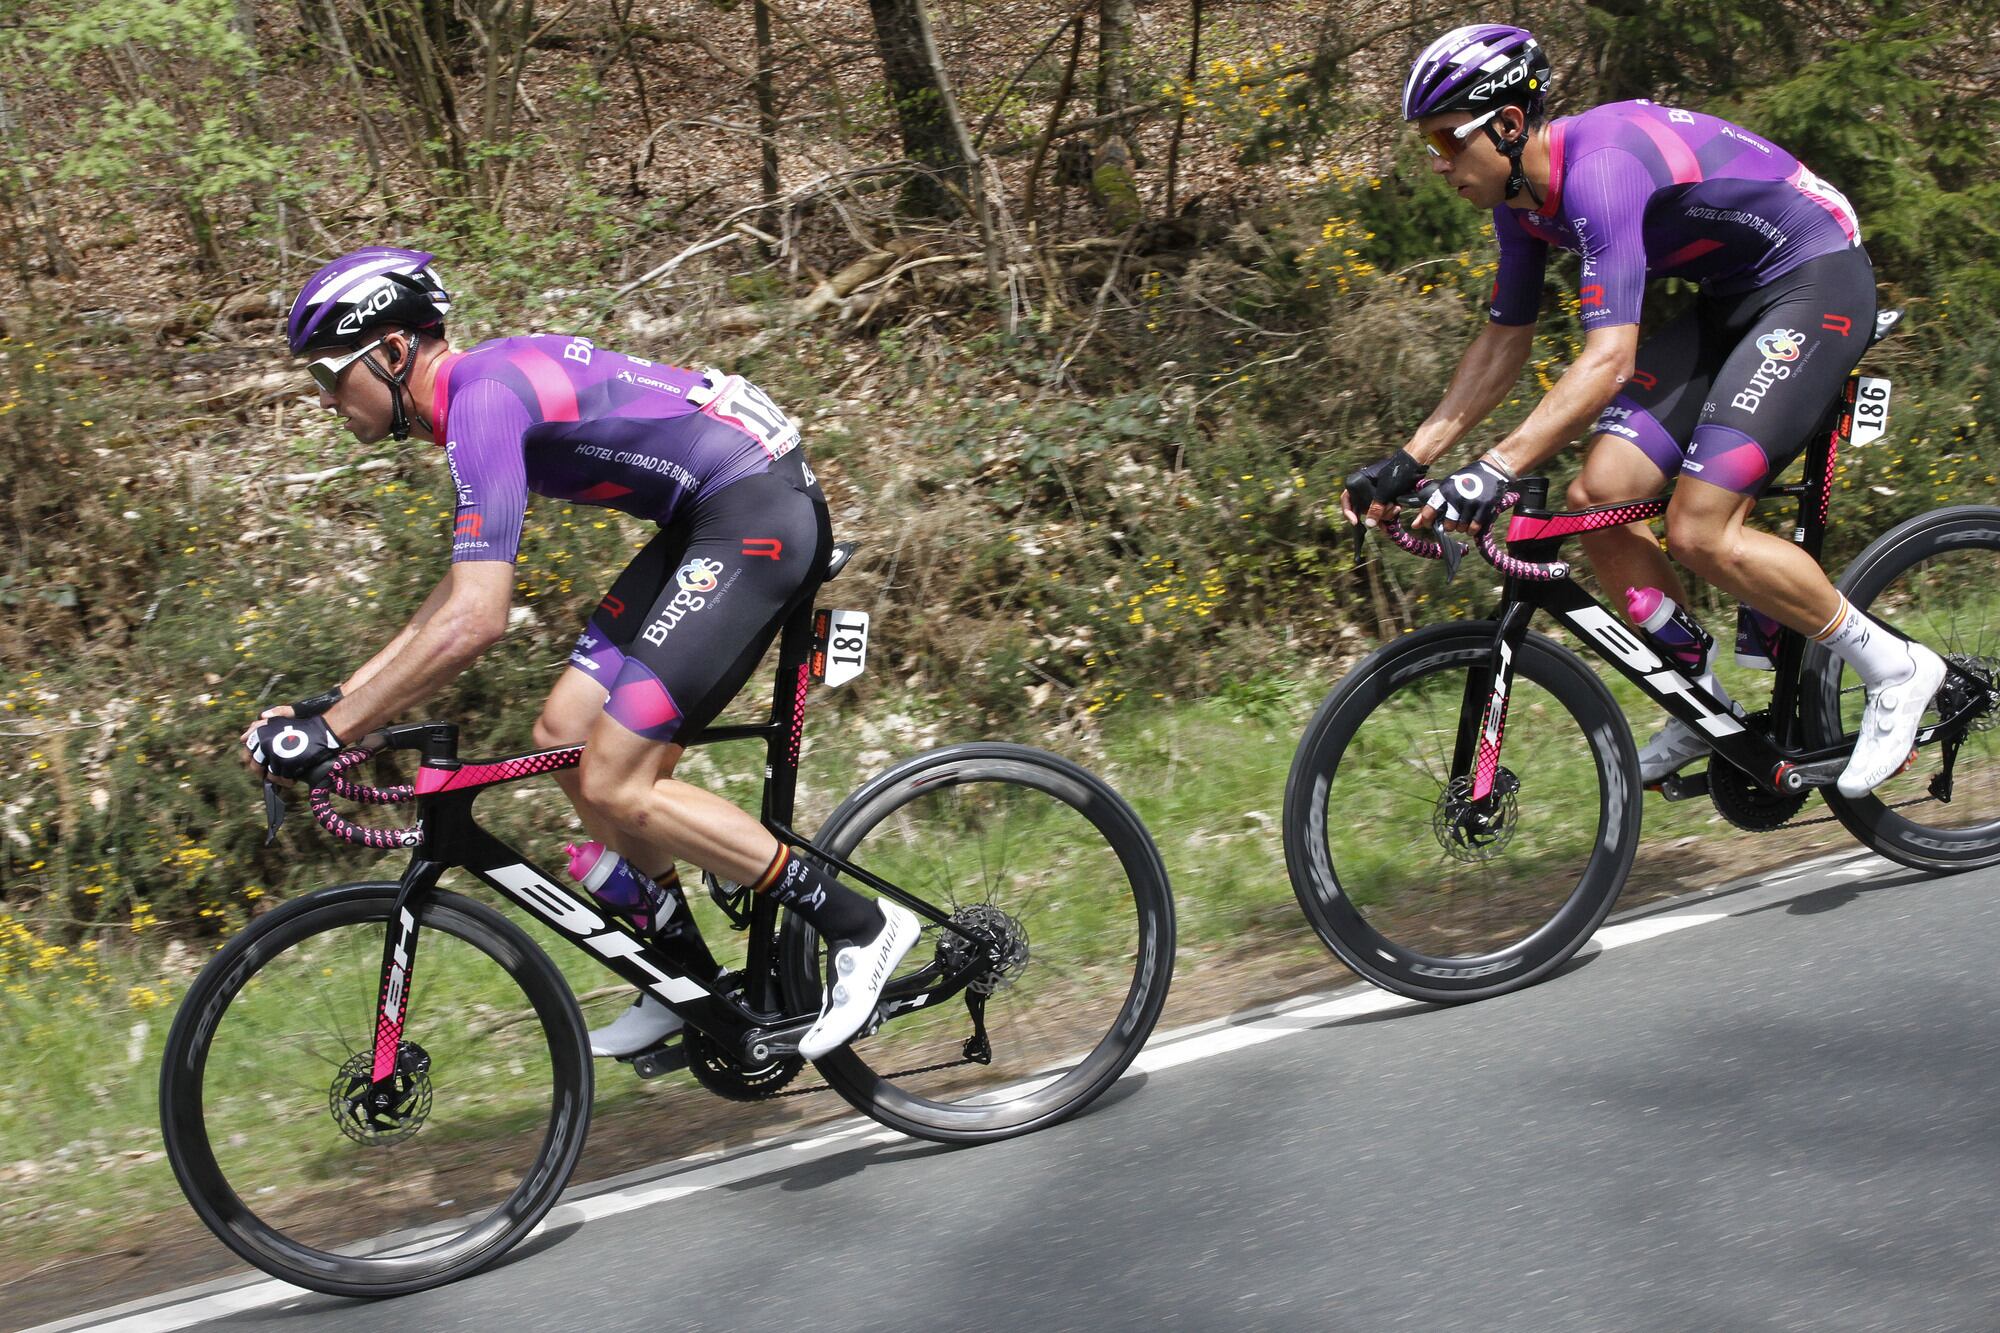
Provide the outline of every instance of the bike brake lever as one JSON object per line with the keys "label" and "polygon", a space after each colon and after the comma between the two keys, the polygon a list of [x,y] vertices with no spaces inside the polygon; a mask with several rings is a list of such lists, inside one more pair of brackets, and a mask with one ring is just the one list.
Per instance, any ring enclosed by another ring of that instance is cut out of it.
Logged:
{"label": "bike brake lever", "polygon": [[264,845],[269,846],[275,842],[276,836],[286,817],[286,805],[276,785],[267,780],[263,784],[264,803],[267,822],[267,834]]}
{"label": "bike brake lever", "polygon": [[1443,561],[1447,570],[1447,583],[1454,580],[1464,554],[1469,544],[1461,543],[1448,534],[1440,530],[1437,535],[1441,548]]}
{"label": "bike brake lever", "polygon": [[1357,521],[1352,527],[1353,560],[1358,565],[1363,554],[1366,532],[1365,522]]}

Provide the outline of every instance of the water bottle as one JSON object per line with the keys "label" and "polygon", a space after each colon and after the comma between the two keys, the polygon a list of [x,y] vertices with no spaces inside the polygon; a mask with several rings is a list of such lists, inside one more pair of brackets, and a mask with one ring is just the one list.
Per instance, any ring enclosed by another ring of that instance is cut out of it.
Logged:
{"label": "water bottle", "polygon": [[618,915],[628,920],[642,933],[655,933],[664,925],[675,909],[675,898],[646,875],[598,841],[565,846],[569,857],[569,873],[599,902]]}
{"label": "water bottle", "polygon": [[1749,668],[1768,671],[1775,670],[1775,660],[1778,653],[1781,626],[1778,621],[1747,605],[1740,605],[1738,609],[1738,622],[1734,655],[1737,664]]}
{"label": "water bottle", "polygon": [[1714,648],[1714,638],[1683,609],[1657,588],[1627,588],[1628,615],[1652,646],[1677,670],[1692,680],[1708,684],[1703,678],[1711,676],[1710,657]]}

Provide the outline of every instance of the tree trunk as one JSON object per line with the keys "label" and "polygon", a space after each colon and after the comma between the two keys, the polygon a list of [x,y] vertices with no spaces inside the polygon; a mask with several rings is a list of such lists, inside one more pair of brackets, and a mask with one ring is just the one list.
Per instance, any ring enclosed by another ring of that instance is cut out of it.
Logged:
{"label": "tree trunk", "polygon": [[776,233],[778,222],[776,208],[780,182],[780,167],[776,137],[779,126],[779,113],[775,85],[775,56],[773,46],[770,8],[766,0],[756,0],[754,7],[756,62],[754,85],[761,150],[760,167],[760,188],[765,208],[760,217],[760,226],[767,234]]}
{"label": "tree trunk", "polygon": [[929,22],[921,0],[869,0],[891,103],[896,113],[907,157],[921,168],[906,184],[901,201],[904,211],[920,216],[951,217],[960,211],[959,199],[968,188],[967,164],[960,151],[959,138],[947,116],[948,94],[930,57]]}
{"label": "tree trunk", "polygon": [[[1122,232],[1143,220],[1143,206],[1136,180],[1138,158],[1128,134],[1126,121],[1104,125],[1095,139],[1092,167],[1092,192],[1111,229]],[[1136,15],[1134,0],[1101,0],[1099,20],[1099,63],[1097,89],[1097,115],[1109,115],[1131,105],[1130,51]]]}

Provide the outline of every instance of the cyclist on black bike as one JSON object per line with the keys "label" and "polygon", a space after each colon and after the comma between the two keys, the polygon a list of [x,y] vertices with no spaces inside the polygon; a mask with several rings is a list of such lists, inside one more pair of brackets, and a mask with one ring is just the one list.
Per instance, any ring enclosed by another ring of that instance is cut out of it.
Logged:
{"label": "cyclist on black bike", "polygon": [[[1510,481],[1538,466],[1595,421],[1584,464],[1567,497],[1574,508],[1653,498],[1679,475],[1667,516],[1668,544],[1679,561],[1743,603],[1817,639],[1856,670],[1868,690],[1860,737],[1837,786],[1844,795],[1861,796],[1902,768],[1946,668],[1938,655],[1887,630],[1850,605],[1806,552],[1744,523],[1758,493],[1794,459],[1867,346],[1875,314],[1874,275],[1849,201],[1778,146],[1714,116],[1634,100],[1551,121],[1543,115],[1551,64],[1528,31],[1504,25],[1470,25],[1444,34],[1421,53],[1403,86],[1402,115],[1422,130],[1436,170],[1473,206],[1491,209],[1500,258],[1487,327],[1473,340],[1440,404],[1404,447],[1349,477],[1342,512],[1373,527],[1436,459],[1482,421],[1510,391],[1530,354],[1549,247],[1579,252],[1583,353],[1515,431],[1433,491],[1412,523],[1475,531],[1490,524]],[[1647,525],[1641,523],[1583,534],[1584,549],[1606,590],[1658,588],[1683,605],[1688,599]],[[1654,784],[1709,750],[1699,732],[1675,719],[1640,752],[1642,781]],[[1639,342],[1644,282],[1669,275],[1701,284],[1694,309]]]}
{"label": "cyclist on black bike", "polygon": [[[622,893],[665,951],[708,981],[720,972],[689,917],[673,863],[679,859],[769,894],[803,917],[834,950],[825,1002],[799,1053],[815,1059],[847,1042],[868,1021],[884,983],[919,935],[915,916],[897,904],[868,900],[783,846],[748,812],[672,777],[685,738],[709,724],[741,687],[791,612],[817,588],[832,544],[826,505],[793,423],[747,380],[619,355],[579,338],[543,335],[500,339],[453,352],[444,333],[450,302],[425,253],[377,246],[338,258],[315,273],[292,305],[285,333],[292,355],[322,354],[308,365],[321,397],[364,445],[391,436],[444,444],[457,499],[450,568],[403,629],[337,687],[303,705],[269,711],[243,735],[255,765],[276,778],[300,778],[353,740],[411,710],[451,681],[505,633],[527,494],[617,509],[660,525],[590,616],[534,727],[539,746],[587,746],[579,769],[557,775],[588,830],[654,877],[617,863]],[[682,1020],[657,999],[645,995],[591,1042],[597,1056],[631,1055],[677,1032]]]}

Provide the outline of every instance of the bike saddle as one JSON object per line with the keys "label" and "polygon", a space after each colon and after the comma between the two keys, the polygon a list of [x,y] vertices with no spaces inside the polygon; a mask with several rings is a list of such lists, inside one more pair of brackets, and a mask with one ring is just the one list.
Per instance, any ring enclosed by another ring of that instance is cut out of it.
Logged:
{"label": "bike saddle", "polygon": [[1875,320],[1874,328],[1869,340],[1869,347],[1885,338],[1902,319],[1904,312],[1900,309],[1878,311]]}
{"label": "bike saddle", "polygon": [[850,560],[858,546],[858,542],[841,542],[835,544],[827,562],[822,582],[833,580]]}

